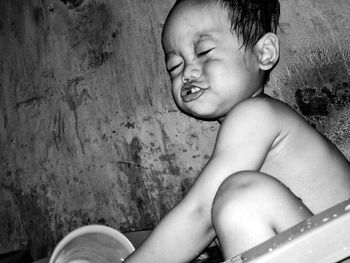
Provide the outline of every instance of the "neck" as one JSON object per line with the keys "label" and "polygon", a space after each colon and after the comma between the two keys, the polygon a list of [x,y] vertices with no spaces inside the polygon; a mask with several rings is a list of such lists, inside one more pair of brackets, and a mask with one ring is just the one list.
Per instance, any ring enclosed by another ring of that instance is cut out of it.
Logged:
{"label": "neck", "polygon": [[[263,92],[263,88],[258,89],[252,96],[248,97],[250,98],[259,97],[264,98],[262,97],[267,97],[267,95]],[[222,123],[224,120],[227,114],[223,116],[218,118],[217,120],[219,124],[223,124]],[[234,106],[230,111],[235,107],[236,106]]]}

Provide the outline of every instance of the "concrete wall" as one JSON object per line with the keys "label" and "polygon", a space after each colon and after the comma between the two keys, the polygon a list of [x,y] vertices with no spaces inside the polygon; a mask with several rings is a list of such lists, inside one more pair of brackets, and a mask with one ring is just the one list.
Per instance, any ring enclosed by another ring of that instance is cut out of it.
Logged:
{"label": "concrete wall", "polygon": [[[167,12],[174,1],[154,0],[150,1],[128,0],[2,0],[0,4],[0,214],[0,253],[29,246],[34,258],[46,256],[63,236],[78,226],[95,223],[105,224],[123,231],[151,229],[167,211],[182,198],[211,153],[218,124],[193,120],[179,112],[172,100],[160,45],[160,33]],[[288,103],[331,140],[350,158],[350,92],[349,87],[350,69],[350,12],[348,0],[325,1],[321,0],[282,0],[281,37],[281,60],[271,78],[267,93]]]}

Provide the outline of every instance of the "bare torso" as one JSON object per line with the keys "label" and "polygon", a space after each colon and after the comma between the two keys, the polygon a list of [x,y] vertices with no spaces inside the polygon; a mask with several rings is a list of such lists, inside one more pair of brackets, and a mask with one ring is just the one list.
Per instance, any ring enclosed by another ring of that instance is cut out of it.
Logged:
{"label": "bare torso", "polygon": [[344,200],[350,198],[350,167],[349,163],[335,146],[331,143],[323,136],[316,131],[301,117],[286,105],[280,102],[270,98],[269,103],[275,108],[276,114],[280,114],[279,121],[280,131],[264,161],[260,171],[275,177],[291,189],[295,195],[302,199],[305,205],[314,213],[318,213]]}
{"label": "bare torso", "polygon": [[337,148],[305,122],[300,116],[285,104],[266,96],[249,99],[234,107],[222,122],[211,158],[198,177],[187,194],[162,220],[147,239],[126,262],[156,262],[186,262],[210,243],[216,234],[212,224],[212,205],[219,188],[228,177],[242,171],[260,171],[274,177],[290,188],[295,195],[302,199],[305,205],[314,213],[320,212],[350,197],[350,170],[349,163],[337,149]]}

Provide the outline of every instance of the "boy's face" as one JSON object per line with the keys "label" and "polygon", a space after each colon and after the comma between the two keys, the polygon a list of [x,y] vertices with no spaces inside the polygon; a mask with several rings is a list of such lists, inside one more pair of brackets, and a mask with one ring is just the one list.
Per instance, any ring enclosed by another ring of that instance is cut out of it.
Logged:
{"label": "boy's face", "polygon": [[173,9],[168,18],[163,30],[162,42],[166,60],[166,66],[170,76],[173,96],[178,107],[186,113],[197,118],[222,121],[225,116],[236,104],[245,99],[262,93],[262,75],[259,69],[256,57],[253,52],[242,47],[236,35],[231,33],[226,10],[215,4],[199,4],[198,1],[193,0],[182,2]]}

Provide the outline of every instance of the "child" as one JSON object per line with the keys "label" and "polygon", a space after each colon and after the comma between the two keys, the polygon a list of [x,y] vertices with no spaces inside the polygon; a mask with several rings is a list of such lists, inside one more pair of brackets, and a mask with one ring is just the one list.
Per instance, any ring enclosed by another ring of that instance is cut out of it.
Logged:
{"label": "child", "polygon": [[263,89],[270,70],[275,66],[279,58],[279,42],[275,33],[279,16],[279,4],[277,0],[182,0],[176,2],[168,16],[162,33],[162,42],[166,60],[166,66],[171,78],[172,93],[177,106],[188,115],[205,120],[217,120],[221,124],[212,156],[183,200],[166,215],[142,245],[125,262],[189,262],[216,237],[219,241],[224,258],[228,259],[253,247],[307,218],[349,198],[350,188],[350,165],[337,148],[310,126],[288,106],[264,94]]}

